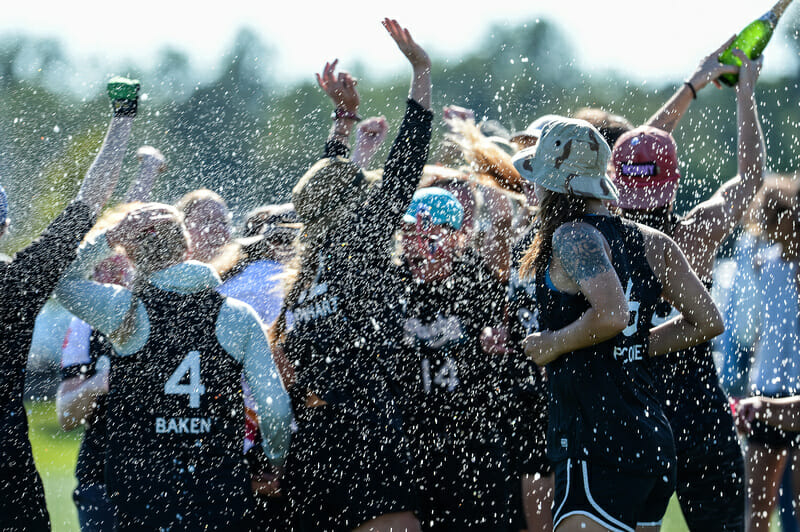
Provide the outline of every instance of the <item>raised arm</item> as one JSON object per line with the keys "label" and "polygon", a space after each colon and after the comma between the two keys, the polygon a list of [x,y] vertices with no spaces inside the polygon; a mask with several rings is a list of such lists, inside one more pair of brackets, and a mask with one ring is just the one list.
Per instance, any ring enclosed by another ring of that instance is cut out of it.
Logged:
{"label": "raised arm", "polygon": [[363,249],[370,253],[384,255],[383,243],[391,239],[394,232],[398,227],[416,189],[427,159],[431,135],[432,113],[430,109],[430,62],[424,50],[414,42],[407,30],[400,27],[397,21],[386,19],[383,23],[387,30],[411,64],[415,74],[411,84],[411,96],[407,103],[405,114],[384,166],[381,186],[373,189],[367,202],[359,207],[359,229],[355,234],[352,244],[355,249]]}
{"label": "raised arm", "polygon": [[562,291],[579,292],[588,300],[590,307],[580,318],[559,330],[535,332],[526,338],[523,345],[525,354],[541,366],[548,364],[564,354],[594,345],[614,337],[626,328],[629,318],[629,307],[621,284],[612,264],[607,244],[600,231],[584,223],[576,222],[562,225],[553,233],[553,258],[550,270],[555,283],[560,281]]}
{"label": "raised arm", "polygon": [[139,171],[135,180],[131,185],[125,197],[125,202],[146,202],[150,200],[151,192],[156,180],[157,176],[166,171],[167,167],[165,158],[159,150],[151,146],[142,146],[137,151],[137,158],[139,162]]}
{"label": "raised arm", "polygon": [[738,223],[763,183],[765,167],[765,144],[758,116],[754,91],[762,63],[761,59],[752,61],[741,51],[735,49],[734,53],[742,62],[736,87],[738,138],[737,150],[738,166],[738,175],[724,184],[710,199],[699,204],[686,215],[685,222],[678,226],[672,236],[685,253],[695,271],[703,278],[709,277],[718,245],[726,238]]}
{"label": "raised arm", "polygon": [[356,88],[357,82],[348,72],[335,72],[338,62],[338,58],[333,61],[326,63],[321,74],[316,74],[317,84],[327,94],[334,104],[333,123],[332,128],[325,145],[325,157],[343,156],[347,157],[349,153],[349,140],[352,128],[360,119],[357,113],[360,102],[360,98]]}
{"label": "raised arm", "polygon": [[88,205],[96,215],[100,211],[113,192],[116,187],[138,104],[138,94],[140,86],[138,81],[117,77],[108,82],[108,93],[114,109],[114,115],[110,124],[102,147],[83,180],[77,199]]}
{"label": "raised arm", "polygon": [[428,55],[423,48],[415,42],[406,28],[401,27],[397,20],[386,18],[383,22],[384,26],[395,41],[412,66],[413,73],[409,98],[415,101],[427,110],[431,111],[431,63]]}
{"label": "raised arm", "polygon": [[688,109],[693,99],[697,98],[697,93],[711,83],[721,88],[718,78],[725,73],[738,73],[739,67],[734,65],[726,65],[719,62],[719,56],[736,38],[735,34],[717,49],[702,60],[693,74],[653,116],[645,124],[662,130],[671,133],[675,130],[679,122]]}
{"label": "raised arm", "polygon": [[7,274],[11,278],[21,279],[26,289],[26,297],[31,304],[38,299],[41,305],[30,304],[25,308],[38,311],[52,292],[63,272],[75,258],[78,245],[94,224],[94,219],[112,193],[119,177],[119,170],[128,141],[136,108],[136,96],[139,83],[115,78],[109,82],[109,93],[115,110],[103,145],[84,179],[77,197],[47,228],[38,239],[16,254]]}
{"label": "raised arm", "polygon": [[724,329],[722,317],[708,292],[692,269],[683,253],[673,240],[665,235],[658,235],[648,240],[648,246],[658,246],[663,259],[653,268],[662,284],[663,288],[662,297],[682,314],[650,330],[648,355],[656,356],[688,348],[708,340],[722,333]]}

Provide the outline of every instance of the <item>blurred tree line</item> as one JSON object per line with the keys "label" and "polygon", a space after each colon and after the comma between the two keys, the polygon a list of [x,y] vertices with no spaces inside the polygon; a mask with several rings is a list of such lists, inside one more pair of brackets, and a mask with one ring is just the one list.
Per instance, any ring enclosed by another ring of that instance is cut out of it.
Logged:
{"label": "blurred tree line", "polygon": [[[260,204],[288,200],[293,184],[320,155],[330,124],[331,104],[317,87],[310,71],[308,81],[289,87],[275,84],[265,68],[275,51],[253,31],[241,30],[213,80],[198,84],[185,53],[164,49],[152,71],[132,65],[116,73],[140,78],[147,97],[141,104],[118,192],[121,196],[136,171],[135,148],[148,143],[163,151],[170,167],[155,190],[155,198],[170,202],[192,189],[204,186],[220,192],[239,215]],[[82,100],[69,90],[71,68],[58,41],[16,36],[0,41],[0,179],[11,197],[11,230],[0,246],[0,251],[10,253],[29,242],[72,197],[102,141],[111,111],[105,94]],[[537,116],[547,113],[569,114],[584,106],[601,107],[641,124],[670,97],[680,80],[657,86],[632,83],[616,72],[589,74],[579,71],[569,39],[553,23],[540,21],[512,26],[496,26],[488,33],[482,45],[456,61],[434,60],[434,103],[436,112],[447,103],[473,108],[477,116],[499,120],[511,130],[522,129]],[[736,173],[735,91],[708,88],[693,105],[676,132],[684,178],[678,201],[678,210],[705,197],[720,183]],[[777,172],[792,172],[800,166],[798,135],[800,91],[797,73],[783,79],[760,82],[757,95],[767,143],[769,168]],[[358,66],[354,72],[360,79],[362,116],[385,114],[395,129],[401,117],[408,88],[408,72],[389,79],[373,79]],[[433,146],[442,139],[442,123],[437,120]],[[320,50],[320,66],[328,58]]]}

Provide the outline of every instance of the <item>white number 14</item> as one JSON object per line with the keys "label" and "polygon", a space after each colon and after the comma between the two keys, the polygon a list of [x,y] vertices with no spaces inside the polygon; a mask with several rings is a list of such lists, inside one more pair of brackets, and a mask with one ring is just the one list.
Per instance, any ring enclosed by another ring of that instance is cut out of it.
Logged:
{"label": "white number 14", "polygon": [[[189,404],[190,408],[200,408],[200,396],[205,393],[205,386],[201,383],[200,362],[200,355],[199,351],[191,351],[186,356],[170,377],[165,384],[164,389],[165,394],[184,394],[189,395]],[[180,384],[187,372],[189,375],[189,384]]]}

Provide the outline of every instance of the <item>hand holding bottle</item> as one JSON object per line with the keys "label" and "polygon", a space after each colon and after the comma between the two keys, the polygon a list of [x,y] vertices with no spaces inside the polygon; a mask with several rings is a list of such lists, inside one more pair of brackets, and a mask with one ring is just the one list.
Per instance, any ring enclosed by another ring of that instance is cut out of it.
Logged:
{"label": "hand holding bottle", "polygon": [[736,39],[736,35],[733,35],[715,51],[705,57],[699,64],[695,72],[688,80],[692,85],[695,90],[699,92],[703,88],[709,83],[713,83],[717,88],[721,88],[721,84],[718,79],[725,74],[737,74],[739,70],[736,65],[729,65],[721,63],[719,59],[720,54],[730,46],[732,42]]}
{"label": "hand holding bottle", "polygon": [[742,62],[739,68],[738,79],[736,86],[737,94],[752,94],[763,64],[763,55],[756,60],[752,60],[741,50],[736,49],[731,53]]}

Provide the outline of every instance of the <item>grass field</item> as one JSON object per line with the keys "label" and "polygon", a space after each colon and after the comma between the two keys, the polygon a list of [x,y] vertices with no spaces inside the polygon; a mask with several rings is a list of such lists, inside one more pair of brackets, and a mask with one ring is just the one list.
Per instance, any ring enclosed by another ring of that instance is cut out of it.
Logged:
{"label": "grass field", "polygon": [[[54,401],[38,401],[26,404],[30,425],[30,435],[37,467],[43,479],[47,501],[54,532],[69,532],[78,531],[77,516],[72,499],[72,492],[75,486],[74,471],[82,431],[64,432],[60,427],[56,419]],[[662,532],[685,532],[687,529],[677,503],[673,497],[662,527]],[[773,532],[778,532],[780,528],[773,525]]]}

